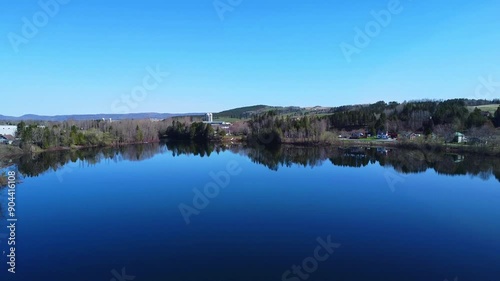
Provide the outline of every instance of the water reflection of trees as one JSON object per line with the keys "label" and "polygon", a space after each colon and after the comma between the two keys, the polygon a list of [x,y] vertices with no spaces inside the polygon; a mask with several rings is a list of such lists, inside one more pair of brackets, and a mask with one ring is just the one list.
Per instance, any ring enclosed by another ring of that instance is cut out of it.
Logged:
{"label": "water reflection of trees", "polygon": [[272,170],[277,171],[280,166],[290,167],[294,164],[300,165],[306,167],[306,166],[313,167],[322,165],[324,160],[328,159],[329,150],[325,148],[315,147],[307,147],[307,148],[295,146],[278,146],[271,148],[265,148],[261,147],[257,148],[248,147],[242,148],[235,148],[232,150],[239,150],[244,153],[240,153],[250,158],[254,163],[261,164]]}
{"label": "water reflection of trees", "polygon": [[224,146],[216,145],[212,143],[201,143],[201,144],[193,142],[166,142],[166,148],[171,152],[174,157],[182,155],[191,155],[191,154],[196,156],[205,157],[205,156],[209,157],[213,151],[218,153],[225,150]]}
{"label": "water reflection of trees", "polygon": [[37,176],[49,170],[55,171],[67,164],[79,162],[88,165],[94,165],[102,160],[118,162],[123,160],[134,161],[140,161],[148,159],[159,153],[171,152],[173,156],[186,155],[192,155],[202,157],[208,157],[213,153],[228,151],[248,157],[251,161],[276,171],[281,167],[289,167],[293,165],[300,165],[306,167],[312,167],[319,166],[328,161],[336,166],[351,167],[362,167],[372,164],[378,164],[385,167],[391,167],[401,173],[419,173],[433,168],[438,174],[453,175],[471,175],[486,179],[494,175],[500,182],[500,158],[473,154],[453,154],[425,149],[417,150],[374,148],[305,147],[291,146],[278,146],[271,149],[260,147],[228,146],[213,144],[198,145],[200,144],[176,142],[178,143],[136,145],[126,146],[116,148],[88,149],[69,151],[59,151],[42,153],[35,156],[24,156],[16,162],[16,169],[21,175],[31,177]]}
{"label": "water reflection of trees", "polygon": [[261,164],[272,170],[277,170],[281,166],[290,166],[293,164],[312,167],[320,165],[327,159],[335,166],[352,167],[362,167],[372,164],[378,164],[385,167],[391,167],[401,173],[419,173],[424,172],[429,169],[435,170],[438,174],[453,175],[469,175],[478,176],[483,179],[487,179],[493,175],[500,181],[500,159],[497,157],[488,157],[483,155],[469,154],[455,154],[429,150],[411,150],[376,148],[358,148],[316,147],[295,147],[284,146],[273,149],[253,148],[244,148],[247,156],[255,163]]}
{"label": "water reflection of trees", "polygon": [[166,151],[166,147],[158,144],[145,144],[141,145],[135,145],[123,146],[115,148],[94,148],[65,151],[58,151],[46,152],[34,155],[25,155],[18,160],[16,164],[18,170],[23,176],[34,177],[39,175],[49,170],[55,171],[67,164],[80,161],[84,164],[91,166],[96,164],[104,160],[108,160],[118,162],[125,160],[130,161],[142,161],[151,158],[155,155]]}

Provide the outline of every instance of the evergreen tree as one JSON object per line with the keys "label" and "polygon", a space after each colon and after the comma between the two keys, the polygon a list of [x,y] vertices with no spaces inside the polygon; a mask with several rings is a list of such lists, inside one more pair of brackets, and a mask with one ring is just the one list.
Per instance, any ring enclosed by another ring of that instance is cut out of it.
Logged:
{"label": "evergreen tree", "polygon": [[480,127],[484,125],[488,120],[482,113],[480,109],[476,108],[475,109],[472,113],[471,113],[467,119],[466,124],[468,128],[476,127]]}
{"label": "evergreen tree", "polygon": [[500,105],[495,112],[493,121],[494,123],[495,127],[500,127]]}

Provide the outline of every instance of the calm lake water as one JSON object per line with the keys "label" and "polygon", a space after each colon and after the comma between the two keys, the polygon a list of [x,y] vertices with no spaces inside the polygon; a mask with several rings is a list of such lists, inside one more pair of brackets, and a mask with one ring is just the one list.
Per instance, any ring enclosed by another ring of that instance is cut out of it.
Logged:
{"label": "calm lake water", "polygon": [[0,190],[1,219],[0,240],[1,257],[0,280],[83,280],[87,281],[200,280],[212,281],[319,280],[331,281],[378,280],[389,281],[500,280],[500,159],[467,154],[461,155],[430,151],[410,151],[380,148],[312,148],[282,147],[271,150],[237,147],[227,148],[174,144],[153,144],[112,149],[45,153],[34,158],[24,157],[6,170],[15,170],[19,176],[16,198],[16,275],[7,272],[8,242],[2,234],[7,234],[7,189]]}

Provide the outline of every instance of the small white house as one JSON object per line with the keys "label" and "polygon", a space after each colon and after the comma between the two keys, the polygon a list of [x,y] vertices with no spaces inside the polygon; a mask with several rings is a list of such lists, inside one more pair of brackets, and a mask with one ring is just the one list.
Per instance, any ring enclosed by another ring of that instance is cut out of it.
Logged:
{"label": "small white house", "polygon": [[17,126],[5,125],[0,125],[0,135],[10,135],[15,136],[17,131]]}
{"label": "small white house", "polygon": [[467,139],[465,135],[459,132],[457,132],[454,134],[454,138],[453,141],[458,143],[462,143],[467,142]]}

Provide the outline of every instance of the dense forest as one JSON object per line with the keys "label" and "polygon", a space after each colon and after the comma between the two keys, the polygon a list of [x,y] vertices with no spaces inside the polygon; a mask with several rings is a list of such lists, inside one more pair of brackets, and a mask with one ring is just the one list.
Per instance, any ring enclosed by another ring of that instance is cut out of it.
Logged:
{"label": "dense forest", "polygon": [[[308,115],[300,117],[292,117],[288,115],[280,115],[276,112],[272,111],[254,116],[249,120],[249,139],[264,143],[290,143],[319,142],[329,137],[329,133],[342,134],[342,131],[347,132],[359,131],[374,136],[381,132],[393,132],[400,135],[410,132],[418,132],[427,137],[431,136],[433,139],[447,142],[451,141],[455,132],[463,132],[472,138],[481,142],[494,141],[498,131],[494,127],[500,127],[500,105],[492,103],[500,101],[481,101],[481,102],[462,99],[441,101],[417,101],[401,103],[392,102],[386,103],[382,101],[370,105],[354,107],[322,116]],[[492,104],[498,108],[494,112],[484,111],[477,107],[470,111],[471,104]]]}
{"label": "dense forest", "polygon": [[254,142],[266,144],[291,143],[319,142],[326,131],[328,122],[325,118],[305,116],[301,118],[295,118],[288,116],[279,116],[276,111],[270,111],[268,112],[254,117],[248,122],[249,126],[249,132],[248,140]]}
{"label": "dense forest", "polygon": [[379,102],[368,106],[353,110],[340,112],[332,114],[329,118],[332,126],[339,129],[348,128],[367,128],[370,132],[375,133],[378,131],[400,131],[404,130],[417,131],[421,131],[427,134],[432,133],[435,126],[449,126],[456,131],[461,131],[475,127],[480,127],[484,125],[489,125],[500,126],[499,117],[500,112],[497,110],[493,117],[489,112],[483,111],[477,108],[470,112],[466,100],[459,99],[440,102],[432,101],[418,101],[403,103],[403,104]]}

